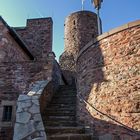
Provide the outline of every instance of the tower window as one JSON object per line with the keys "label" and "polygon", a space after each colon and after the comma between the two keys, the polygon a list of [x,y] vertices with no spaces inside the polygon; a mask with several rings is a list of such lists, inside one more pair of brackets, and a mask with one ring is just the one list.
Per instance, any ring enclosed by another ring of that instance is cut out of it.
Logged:
{"label": "tower window", "polygon": [[92,34],[92,38],[94,38],[94,34]]}
{"label": "tower window", "polygon": [[73,24],[75,25],[76,24],[74,19]]}
{"label": "tower window", "polygon": [[12,106],[4,106],[3,115],[2,121],[3,119],[3,121],[7,121],[7,122],[11,121],[12,115]]}

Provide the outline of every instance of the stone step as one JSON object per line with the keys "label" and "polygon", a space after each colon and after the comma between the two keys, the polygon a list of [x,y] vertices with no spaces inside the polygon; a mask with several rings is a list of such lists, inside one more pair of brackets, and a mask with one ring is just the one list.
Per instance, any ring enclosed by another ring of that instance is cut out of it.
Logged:
{"label": "stone step", "polygon": [[76,121],[71,121],[63,120],[59,121],[61,120],[57,121],[59,120],[55,121],[47,120],[46,122],[44,119],[43,123],[44,122],[45,127],[52,126],[56,127],[57,126],[77,126],[77,125]]}
{"label": "stone step", "polygon": [[57,105],[56,104],[52,105],[49,105],[51,106],[45,109],[46,113],[48,111],[57,111],[55,112],[60,111],[75,111],[76,110],[76,106],[75,105],[71,106],[62,104],[61,105]]}
{"label": "stone step", "polygon": [[57,116],[75,116],[75,114],[76,112],[72,110],[73,111],[61,110],[62,111],[58,110],[54,111],[56,110],[49,110],[51,111],[47,111],[44,115],[48,115],[52,116],[56,115]]}
{"label": "stone step", "polygon": [[66,92],[69,91],[67,92],[71,91],[72,92],[76,92],[76,89],[72,88],[58,88],[60,89],[56,92],[58,93],[62,92]]}
{"label": "stone step", "polygon": [[85,132],[84,128],[82,127],[47,127],[45,128],[47,135],[49,135],[56,134],[54,135],[58,134],[56,135],[61,134],[65,134],[70,133],[77,134],[75,133],[80,134],[81,134]]}
{"label": "stone step", "polygon": [[60,84],[59,89],[76,89],[76,87],[75,86],[67,85],[61,85]]}
{"label": "stone step", "polygon": [[53,100],[66,100],[64,99],[69,100],[75,99],[76,101],[76,96],[74,94],[73,96],[69,95],[61,95],[59,96],[60,95],[54,96],[53,95]]}
{"label": "stone step", "polygon": [[83,127],[77,126],[76,119],[76,91],[75,87],[65,86],[60,86],[59,91],[55,94],[54,95],[52,100],[48,106],[46,108],[42,117],[43,119],[44,124],[47,136],[48,136],[47,140],[91,140],[91,135],[87,134],[85,134],[85,130]]}
{"label": "stone step", "polygon": [[76,96],[70,96],[72,97],[65,95],[67,96],[54,96],[52,100],[76,100]]}
{"label": "stone step", "polygon": [[73,98],[71,97],[75,98],[76,96],[76,94],[54,94],[53,98]]}
{"label": "stone step", "polygon": [[75,116],[47,116],[43,119],[45,119],[49,121],[49,120],[52,121],[75,121]]}
{"label": "stone step", "polygon": [[75,110],[76,108],[76,104],[60,104],[54,103],[56,104],[51,104],[47,107],[55,110],[58,110],[63,108],[67,109],[65,108],[70,109],[71,109]]}
{"label": "stone step", "polygon": [[76,91],[74,90],[60,90],[55,94],[76,94]]}
{"label": "stone step", "polygon": [[68,102],[75,101],[76,103],[76,98],[63,98],[59,97],[61,98],[53,98],[51,102],[57,101]]}
{"label": "stone step", "polygon": [[76,87],[75,86],[67,85],[60,85],[59,88],[62,89],[76,89]]}
{"label": "stone step", "polygon": [[52,100],[51,104],[76,104],[76,100]]}
{"label": "stone step", "polygon": [[60,134],[62,135],[57,135],[49,136],[48,135],[47,140],[92,140],[92,135],[90,134]]}
{"label": "stone step", "polygon": [[71,103],[76,104],[76,100],[52,100],[51,104],[57,104],[55,103],[60,104],[73,104]]}
{"label": "stone step", "polygon": [[59,92],[61,93],[54,94],[53,98],[54,97],[57,96],[55,97],[60,96],[67,96],[71,97],[74,96],[75,98],[76,94],[77,93],[71,92]]}

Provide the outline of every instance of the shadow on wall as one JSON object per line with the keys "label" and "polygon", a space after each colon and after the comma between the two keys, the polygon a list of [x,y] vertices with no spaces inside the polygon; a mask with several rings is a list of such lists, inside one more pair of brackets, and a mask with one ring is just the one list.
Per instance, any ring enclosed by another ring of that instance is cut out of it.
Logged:
{"label": "shadow on wall", "polygon": [[70,85],[75,85],[75,78],[76,74],[75,70],[76,72],[76,67],[74,55],[70,52],[66,52],[66,50],[60,57],[59,62],[62,72],[63,75],[65,80],[66,80],[67,84]]}
{"label": "shadow on wall", "polygon": [[[87,115],[86,119],[81,121],[80,124],[86,124],[85,128],[91,133],[93,133],[93,136],[97,138],[99,140],[132,140],[140,140],[140,131],[136,131],[136,130],[129,127],[118,121],[111,116],[104,113],[99,110],[95,107],[89,103],[81,101],[82,107],[85,108],[86,108],[85,115]],[[89,113],[92,111],[95,114],[99,116],[98,118],[94,117],[93,113]],[[88,120],[90,120],[90,124],[89,122]],[[98,119],[99,118],[101,119]]]}
{"label": "shadow on wall", "polygon": [[[112,49],[105,40],[101,44],[97,43],[90,47],[78,58],[77,63],[77,84],[78,98],[77,96],[78,110],[77,117],[80,124],[84,124],[88,126],[92,129],[93,134],[98,136],[102,139],[113,140],[139,140],[140,138],[139,125],[140,127],[140,117],[134,117],[139,115],[137,112],[128,110],[131,103],[136,101],[130,99],[129,95],[134,93],[127,94],[129,93],[126,90],[128,85],[128,81],[131,81],[131,77],[126,77],[131,74],[127,70],[129,66],[124,64],[124,60],[129,62],[126,57],[122,57],[124,53],[120,51],[123,48],[119,48],[120,57],[116,52],[118,51],[114,45],[115,50],[110,50]],[[104,47],[97,47],[101,45]],[[137,110],[139,107],[137,104]],[[109,51],[108,47],[110,47]]]}

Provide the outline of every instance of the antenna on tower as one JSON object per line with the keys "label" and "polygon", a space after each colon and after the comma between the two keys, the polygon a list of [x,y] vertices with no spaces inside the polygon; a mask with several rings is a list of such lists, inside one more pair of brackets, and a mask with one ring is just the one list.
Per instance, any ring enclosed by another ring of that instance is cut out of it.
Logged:
{"label": "antenna on tower", "polygon": [[82,12],[84,9],[84,4],[85,0],[81,0],[82,2]]}
{"label": "antenna on tower", "polygon": [[98,29],[98,33],[99,35],[102,34],[102,28],[101,24],[100,15],[101,3],[104,1],[102,0],[91,0],[91,2],[94,6],[97,11],[97,15]]}

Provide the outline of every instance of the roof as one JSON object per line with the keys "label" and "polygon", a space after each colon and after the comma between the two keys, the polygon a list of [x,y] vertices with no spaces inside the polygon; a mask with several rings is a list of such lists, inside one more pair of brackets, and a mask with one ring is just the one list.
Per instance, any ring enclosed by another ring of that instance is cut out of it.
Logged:
{"label": "roof", "polygon": [[28,55],[31,60],[34,60],[34,57],[29,50],[28,50],[26,45],[19,36],[16,32],[15,29],[10,27],[0,15],[0,19],[5,26],[6,26],[9,31],[10,34],[18,44],[24,52]]}

